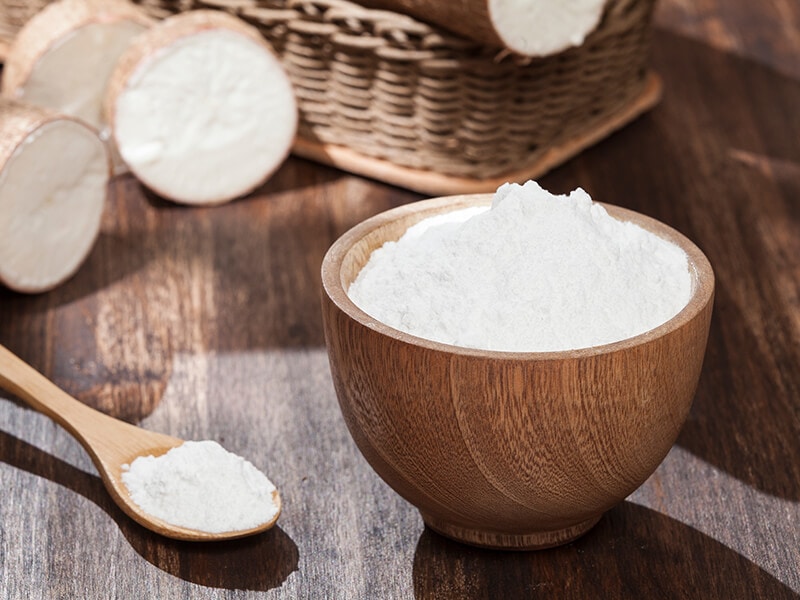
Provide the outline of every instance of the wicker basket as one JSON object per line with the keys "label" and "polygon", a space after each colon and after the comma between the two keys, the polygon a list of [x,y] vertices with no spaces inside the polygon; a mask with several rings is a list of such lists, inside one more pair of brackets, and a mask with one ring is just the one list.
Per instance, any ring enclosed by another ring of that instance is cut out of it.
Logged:
{"label": "wicker basket", "polygon": [[[230,11],[259,28],[280,55],[296,89],[301,115],[296,153],[430,194],[489,191],[502,181],[536,177],[637,116],[658,101],[660,85],[648,71],[651,15],[655,0],[608,0],[602,21],[582,46],[545,58],[522,61],[456,37],[404,15],[370,9],[342,0],[141,0],[147,11],[158,17],[195,8],[216,8]],[[0,31],[14,31],[43,3],[1,0]]]}

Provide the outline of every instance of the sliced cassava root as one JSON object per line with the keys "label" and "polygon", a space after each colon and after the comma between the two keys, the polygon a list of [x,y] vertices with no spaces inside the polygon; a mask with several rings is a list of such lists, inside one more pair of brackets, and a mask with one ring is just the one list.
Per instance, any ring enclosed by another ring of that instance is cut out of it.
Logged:
{"label": "sliced cassava root", "polygon": [[119,57],[134,37],[147,29],[154,22],[137,7],[123,0],[60,0],[47,6],[33,17],[20,31],[10,48],[5,63],[2,81],[2,94],[6,97],[58,111],[81,119],[96,128],[105,136],[102,114],[102,105],[108,80]]}
{"label": "sliced cassava root", "polygon": [[587,34],[594,30],[599,23],[606,0],[461,0],[457,2],[425,0],[360,0],[363,5],[402,12],[437,25],[485,45],[495,47],[504,47],[524,56],[547,56],[582,44]]}
{"label": "sliced cassava root", "polygon": [[75,118],[62,116],[47,110],[8,100],[0,100],[0,282],[17,291],[32,293],[46,291],[68,279],[80,266],[90,251],[98,235],[110,174],[109,158],[106,147],[92,128]]}
{"label": "sliced cassava root", "polygon": [[215,204],[225,202],[248,193],[265,181],[284,160],[290,151],[297,127],[298,113],[292,86],[279,61],[257,30],[236,18],[221,12],[204,10],[184,13],[168,18],[137,38],[122,56],[110,82],[105,107],[113,138],[125,162],[142,183],[163,197],[185,204]]}

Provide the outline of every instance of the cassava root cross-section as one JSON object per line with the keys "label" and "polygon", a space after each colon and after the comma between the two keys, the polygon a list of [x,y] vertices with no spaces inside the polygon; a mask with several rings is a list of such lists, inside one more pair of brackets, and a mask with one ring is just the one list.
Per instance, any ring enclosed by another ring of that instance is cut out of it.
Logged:
{"label": "cassava root cross-section", "polygon": [[170,17],[137,38],[121,58],[110,82],[105,107],[113,138],[125,162],[141,182],[163,197],[185,204],[218,204],[246,194],[262,183],[278,168],[290,151],[297,126],[298,114],[291,82],[271,49],[256,30],[235,17],[216,11],[193,11]]}
{"label": "cassava root cross-section", "polygon": [[109,157],[105,146],[93,129],[75,118],[62,116],[47,110],[8,100],[0,100],[0,283],[21,292],[34,293],[48,290],[63,282],[75,273],[89,253],[98,235],[110,174]]}
{"label": "cassava root cross-section", "polygon": [[5,61],[2,83],[2,92],[4,96],[80,118],[99,130],[101,138],[107,138],[106,126],[102,118],[102,104],[109,77],[119,57],[135,37],[152,25],[153,21],[134,5],[123,0],[60,0],[47,6],[33,17],[20,31],[10,48]]}
{"label": "cassava root cross-section", "polygon": [[582,44],[586,36],[598,26],[607,0],[441,0],[361,0],[361,4],[408,14],[490,47],[507,48],[518,54],[531,57],[551,55]]}

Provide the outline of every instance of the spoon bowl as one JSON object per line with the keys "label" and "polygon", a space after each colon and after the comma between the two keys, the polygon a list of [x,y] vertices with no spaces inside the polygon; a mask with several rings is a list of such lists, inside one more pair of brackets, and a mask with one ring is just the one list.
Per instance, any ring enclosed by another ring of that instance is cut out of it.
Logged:
{"label": "spoon bowl", "polygon": [[128,465],[141,456],[159,456],[183,444],[184,440],[160,433],[148,431],[95,410],[73,398],[0,344],[0,387],[14,394],[35,409],[54,420],[76,438],[90,456],[114,502],[130,517],[151,531],[170,538],[188,541],[219,541],[250,536],[272,528],[281,513],[281,499],[277,490],[273,492],[273,500],[278,510],[271,520],[253,528],[217,533],[212,533],[171,524],[144,511],[133,501],[126,486],[122,480],[123,466]]}

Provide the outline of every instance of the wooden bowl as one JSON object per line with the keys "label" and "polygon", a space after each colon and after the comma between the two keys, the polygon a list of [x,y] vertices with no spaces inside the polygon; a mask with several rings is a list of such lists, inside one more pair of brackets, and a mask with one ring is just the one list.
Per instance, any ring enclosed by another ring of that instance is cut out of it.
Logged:
{"label": "wooden bowl", "polygon": [[412,224],[438,213],[489,203],[490,194],[432,199],[397,208],[370,218],[344,234],[328,251],[322,265],[324,328],[331,368],[339,403],[351,435],[370,465],[394,490],[418,508],[428,527],[456,540],[484,547],[519,549],[545,548],[569,542],[589,530],[607,510],[624,499],[650,476],[671,448],[689,411],[702,366],[713,304],[714,274],[706,257],[691,241],[668,226],[630,210],[604,205],[613,217],[632,222],[680,246],[688,255],[694,290],[688,305],[672,319],[649,332],[615,343],[579,350],[539,353],[519,353],[475,350],[429,341],[391,328],[362,312],[345,293],[375,248],[400,237]]}

